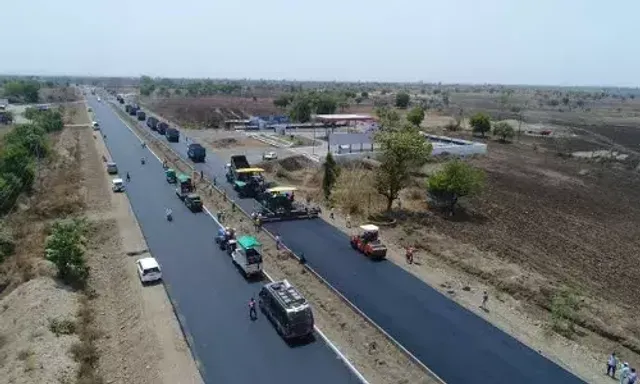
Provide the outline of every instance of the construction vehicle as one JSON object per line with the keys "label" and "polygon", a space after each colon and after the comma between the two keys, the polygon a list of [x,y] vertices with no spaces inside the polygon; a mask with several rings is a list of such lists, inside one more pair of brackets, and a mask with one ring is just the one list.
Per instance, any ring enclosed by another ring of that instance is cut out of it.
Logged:
{"label": "construction vehicle", "polygon": [[179,174],[177,177],[177,184],[176,193],[178,197],[182,200],[184,200],[186,196],[194,191],[193,185],[191,177],[184,174]]}
{"label": "construction vehicle", "polygon": [[144,121],[146,118],[146,114],[145,112],[141,110],[137,110],[136,114],[137,118],[137,120],[142,121]]}
{"label": "construction vehicle", "polygon": [[256,198],[259,204],[257,212],[262,222],[284,221],[302,219],[309,219],[318,218],[321,211],[319,207],[308,205],[295,200],[295,193],[298,188],[285,186],[278,186],[267,189]]}
{"label": "construction vehicle", "polygon": [[170,142],[179,142],[180,134],[179,130],[175,128],[170,128],[166,129],[165,134],[166,139]]}
{"label": "construction vehicle", "polygon": [[149,116],[146,123],[148,127],[152,130],[156,130],[157,125],[159,122],[159,121],[156,117],[152,116]]}
{"label": "construction vehicle", "polygon": [[168,183],[173,184],[177,182],[177,180],[176,173],[174,169],[169,168],[165,170],[165,176]]}
{"label": "construction vehicle", "polygon": [[184,201],[184,202],[186,206],[190,211],[194,213],[198,212],[202,212],[203,208],[203,204],[201,199],[200,196],[194,193],[190,193],[185,196]]}
{"label": "construction vehicle", "polygon": [[138,111],[140,110],[139,106],[135,105],[131,105],[129,109],[129,115],[134,116],[136,116]]}
{"label": "construction vehicle", "polygon": [[246,277],[261,275],[262,273],[262,262],[261,249],[262,245],[255,237],[245,235],[237,238],[237,247],[232,251],[231,256],[235,265],[239,267],[242,273]]}
{"label": "construction vehicle", "polygon": [[245,155],[235,155],[230,157],[230,162],[225,166],[226,170],[226,178],[228,182],[230,182],[238,193],[240,197],[258,197],[265,189],[265,179],[263,175],[264,169],[255,167],[251,167]]}
{"label": "construction vehicle", "polygon": [[164,135],[166,131],[167,128],[168,130],[168,124],[165,122],[159,121],[156,126],[156,130],[159,134]]}
{"label": "construction vehicle", "polygon": [[227,250],[229,255],[231,255],[231,253],[235,248],[237,244],[236,241],[236,236],[235,229],[230,227],[221,227],[218,231],[218,235],[216,236],[215,241],[219,246],[221,250]]}
{"label": "construction vehicle", "polygon": [[387,248],[380,239],[379,234],[379,229],[377,226],[370,224],[359,226],[359,232],[351,237],[350,242],[352,247],[366,255],[366,256],[376,260],[381,260],[386,258]]}
{"label": "construction vehicle", "polygon": [[195,143],[191,143],[193,144],[189,144],[187,154],[189,159],[193,161],[194,162],[205,162],[206,154],[206,150],[201,144]]}

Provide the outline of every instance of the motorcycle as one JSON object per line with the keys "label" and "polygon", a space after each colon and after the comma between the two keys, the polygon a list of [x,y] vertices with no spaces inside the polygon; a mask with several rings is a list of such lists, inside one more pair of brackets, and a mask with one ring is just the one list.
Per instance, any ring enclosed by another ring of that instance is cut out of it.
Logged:
{"label": "motorcycle", "polygon": [[171,222],[172,220],[172,212],[170,211],[166,211],[166,217],[167,221]]}
{"label": "motorcycle", "polygon": [[141,158],[141,163],[143,166],[146,162],[145,158]]}

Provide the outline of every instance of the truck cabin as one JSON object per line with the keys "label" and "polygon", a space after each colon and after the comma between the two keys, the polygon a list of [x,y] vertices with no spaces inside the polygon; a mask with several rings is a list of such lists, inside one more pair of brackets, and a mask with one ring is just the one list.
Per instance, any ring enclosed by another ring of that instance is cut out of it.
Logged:
{"label": "truck cabin", "polygon": [[193,187],[191,178],[188,176],[184,174],[180,174],[177,178],[181,192],[187,194],[185,193],[189,193],[193,191]]}
{"label": "truck cabin", "polygon": [[360,226],[361,234],[361,238],[364,242],[368,243],[375,242],[379,240],[379,229],[376,225],[366,224],[368,225],[364,225]]}

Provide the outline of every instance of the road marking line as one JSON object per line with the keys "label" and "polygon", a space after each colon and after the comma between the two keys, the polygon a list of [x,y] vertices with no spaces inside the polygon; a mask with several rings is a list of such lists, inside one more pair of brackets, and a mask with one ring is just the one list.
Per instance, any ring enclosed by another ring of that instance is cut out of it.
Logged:
{"label": "road marking line", "polygon": [[[369,382],[337,347],[314,323],[314,329],[321,337],[329,347],[333,350],[349,369],[363,384],[369,384]],[[135,136],[142,142],[144,141],[115,110],[114,112],[116,115]],[[225,228],[210,211],[203,205],[204,210],[220,228]],[[153,154],[160,163],[162,163],[162,161],[158,155],[147,145],[147,149]],[[264,275],[271,281],[275,281],[267,272],[263,270]],[[180,158],[183,162],[185,160]],[[325,281],[327,285],[329,284]]]}

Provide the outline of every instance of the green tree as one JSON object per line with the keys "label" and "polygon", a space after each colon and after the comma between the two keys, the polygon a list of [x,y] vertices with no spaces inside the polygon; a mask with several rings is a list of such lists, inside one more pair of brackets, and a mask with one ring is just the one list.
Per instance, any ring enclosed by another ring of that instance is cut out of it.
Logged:
{"label": "green tree", "polygon": [[45,244],[45,258],[56,265],[58,272],[58,277],[68,284],[73,285],[84,286],[89,275],[89,268],[86,264],[84,256],[85,252],[85,222],[78,220],[63,220],[54,223]]}
{"label": "green tree", "polygon": [[380,120],[382,127],[393,127],[398,125],[400,121],[400,116],[398,112],[394,109],[386,107],[379,107],[375,109],[375,113]]}
{"label": "green tree", "polygon": [[277,98],[273,100],[273,103],[276,107],[284,109],[288,107],[291,103],[293,99],[294,98],[290,95],[282,95]]}
{"label": "green tree", "polygon": [[511,139],[515,136],[515,131],[513,127],[509,123],[505,122],[499,122],[494,125],[493,132],[493,134],[500,137],[503,142],[505,142]]}
{"label": "green tree", "polygon": [[489,116],[481,112],[479,112],[472,116],[469,122],[472,128],[474,133],[480,133],[484,137],[486,132],[490,132],[491,128],[491,122]]}
{"label": "green tree", "polygon": [[294,121],[304,123],[310,121],[313,111],[313,107],[310,99],[303,95],[295,98],[291,105],[289,113],[290,118]]}
{"label": "green tree", "polygon": [[324,196],[327,201],[330,199],[332,191],[339,177],[340,173],[340,169],[334,159],[331,152],[329,151],[326,156],[325,161],[323,165],[323,181],[322,185]]}
{"label": "green tree", "polygon": [[10,99],[20,102],[34,103],[38,102],[39,98],[39,94],[40,84],[36,81],[11,81],[6,83],[3,87],[3,91],[4,95]]}
{"label": "green tree", "polygon": [[324,93],[317,94],[311,95],[311,102],[313,110],[316,114],[334,114],[338,107],[338,102],[335,96],[331,94]]}
{"label": "green tree", "polygon": [[413,108],[408,112],[408,113],[406,117],[409,122],[417,127],[419,127],[425,117],[425,113],[423,108],[422,108],[418,106]]}
{"label": "green tree", "polygon": [[411,179],[411,172],[425,163],[428,159],[432,151],[432,147],[415,127],[408,125],[398,127],[380,132],[376,136],[376,141],[380,144],[382,155],[382,160],[380,166],[376,171],[375,175],[377,192],[386,198],[387,202],[386,210],[390,212],[393,202],[398,198],[400,191],[407,187]]}
{"label": "green tree", "polygon": [[395,102],[395,106],[403,109],[408,107],[409,105],[410,99],[410,95],[406,92],[400,92],[396,94]]}
{"label": "green tree", "polygon": [[361,94],[361,96],[363,99],[367,99],[369,97],[369,93],[365,91],[364,90]]}
{"label": "green tree", "polygon": [[440,202],[448,204],[452,215],[456,205],[460,198],[477,194],[482,190],[485,180],[485,174],[481,169],[475,168],[467,163],[460,160],[455,160],[447,163],[443,169],[430,177],[427,181],[427,188],[431,197]]}

